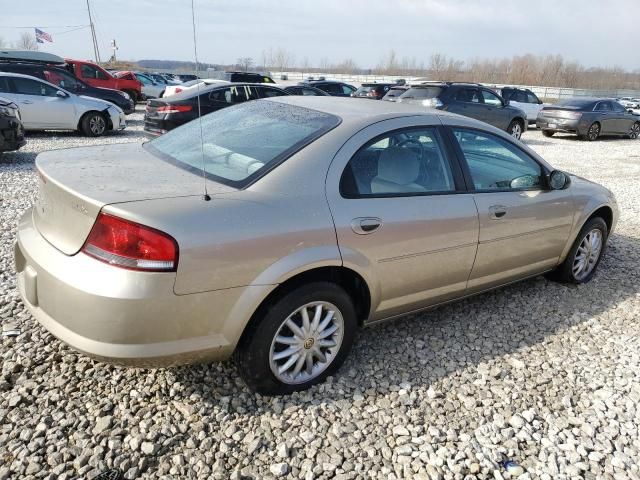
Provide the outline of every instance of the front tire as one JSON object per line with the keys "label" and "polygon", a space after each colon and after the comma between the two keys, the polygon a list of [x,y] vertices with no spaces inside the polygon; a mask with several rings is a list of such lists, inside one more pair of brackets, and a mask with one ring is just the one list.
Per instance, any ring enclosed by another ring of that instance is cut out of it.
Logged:
{"label": "front tire", "polygon": [[640,135],[640,122],[635,122],[632,126],[628,135],[629,139],[637,139]]}
{"label": "front tire", "polygon": [[524,130],[523,124],[524,123],[519,120],[516,119],[512,120],[507,129],[507,133],[508,133],[513,137],[519,140],[521,139],[522,134]]}
{"label": "front tire", "polygon": [[313,385],[321,382],[336,371],[344,361],[352,345],[357,327],[356,314],[352,299],[340,286],[328,282],[315,282],[294,289],[260,310],[256,317],[248,327],[235,352],[239,372],[251,390],[267,395],[281,395],[307,389]]}
{"label": "front tire", "polygon": [[565,260],[557,270],[557,279],[563,282],[568,283],[580,284],[589,282],[593,278],[605,250],[608,236],[608,230],[606,222],[601,217],[595,217],[586,222],[580,231],[574,243]]}
{"label": "front tire", "polygon": [[92,137],[97,137],[101,136],[105,134],[107,130],[107,121],[105,117],[102,113],[98,112],[89,112],[85,114],[80,123],[82,132],[87,136]]}

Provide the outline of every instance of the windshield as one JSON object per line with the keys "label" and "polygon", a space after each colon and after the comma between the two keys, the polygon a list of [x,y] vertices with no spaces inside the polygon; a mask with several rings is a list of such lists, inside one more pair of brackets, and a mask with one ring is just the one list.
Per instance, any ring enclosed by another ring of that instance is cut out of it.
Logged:
{"label": "windshield", "polygon": [[243,187],[340,123],[340,118],[325,113],[272,101],[258,100],[223,109],[202,117],[203,144],[200,143],[200,122],[194,120],[145,144],[151,152],[182,168],[202,174],[204,150],[205,175],[215,181],[238,188]]}
{"label": "windshield", "polygon": [[414,87],[416,88],[411,88],[401,95],[401,99],[422,98],[427,99],[434,98],[438,97],[442,91],[442,87]]}

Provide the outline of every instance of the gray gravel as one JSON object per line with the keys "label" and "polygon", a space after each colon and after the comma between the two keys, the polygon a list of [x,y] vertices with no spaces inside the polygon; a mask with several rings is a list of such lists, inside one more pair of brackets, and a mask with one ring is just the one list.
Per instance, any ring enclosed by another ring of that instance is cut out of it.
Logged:
{"label": "gray gravel", "polygon": [[[588,285],[569,287],[538,278],[436,310],[362,331],[350,358],[336,376],[309,391],[284,398],[264,398],[247,391],[230,363],[162,370],[125,369],[95,362],[69,349],[43,330],[26,312],[16,293],[12,257],[16,220],[35,195],[34,157],[40,151],[77,145],[141,141],[141,112],[128,117],[131,124],[127,131],[92,141],[74,134],[32,135],[24,150],[0,157],[0,321],[23,329],[18,337],[0,337],[0,480],[42,478],[53,479],[92,478],[109,467],[121,468],[127,478],[361,478],[468,479],[477,478],[564,479],[640,479],[640,269],[640,141],[604,140],[592,144],[565,137],[544,138],[536,130],[526,133],[526,141],[556,166],[596,180],[615,192],[623,215],[596,278]],[[519,463],[508,471],[500,464],[506,459]]]}

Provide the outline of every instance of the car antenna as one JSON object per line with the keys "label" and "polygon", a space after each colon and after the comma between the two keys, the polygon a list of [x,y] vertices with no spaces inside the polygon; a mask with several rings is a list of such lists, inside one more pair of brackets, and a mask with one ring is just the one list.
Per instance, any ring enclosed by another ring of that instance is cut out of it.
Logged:
{"label": "car antenna", "polygon": [[[206,166],[205,162],[204,145],[201,110],[200,89],[200,81],[196,85],[197,98],[198,118],[200,132],[202,167],[202,173],[204,192],[203,200],[210,202],[211,198],[207,191]],[[198,80],[198,66],[197,45],[196,32],[195,13],[194,0],[191,1],[193,35],[193,40],[195,64],[195,70],[196,80]]]}

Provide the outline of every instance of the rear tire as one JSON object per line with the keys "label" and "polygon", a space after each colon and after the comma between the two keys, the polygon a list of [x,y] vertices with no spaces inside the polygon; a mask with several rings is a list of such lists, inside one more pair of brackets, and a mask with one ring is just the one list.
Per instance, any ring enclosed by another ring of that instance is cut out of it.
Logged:
{"label": "rear tire", "polygon": [[105,134],[107,130],[107,120],[104,115],[100,112],[93,111],[85,114],[82,118],[80,123],[81,129],[85,136],[93,137],[97,137],[101,136]]}
{"label": "rear tire", "polygon": [[[565,260],[550,277],[554,279],[566,283],[580,284],[589,282],[593,277],[605,251],[608,237],[608,230],[606,222],[601,217],[595,217],[586,222],[579,233]],[[579,268],[582,264],[584,268]],[[598,244],[599,248],[595,251]]]}
{"label": "rear tire", "polygon": [[548,130],[542,130],[543,137],[544,136],[548,138],[552,137],[555,133],[554,131]]}
{"label": "rear tire", "polygon": [[640,135],[640,122],[635,122],[632,126],[628,135],[629,139],[637,139]]}
{"label": "rear tire", "polygon": [[341,287],[329,282],[314,282],[294,289],[259,310],[245,332],[236,349],[235,358],[239,373],[252,391],[267,395],[281,395],[303,390],[321,382],[336,371],[344,361],[351,348],[357,327],[356,314],[352,299]]}
{"label": "rear tire", "polygon": [[590,126],[585,137],[587,141],[593,141],[597,140],[600,135],[601,129],[601,125],[597,122],[593,122]]}
{"label": "rear tire", "polygon": [[517,119],[513,119],[515,120],[512,120],[507,129],[507,133],[513,137],[519,140],[521,139],[523,131],[524,131],[524,123]]}

